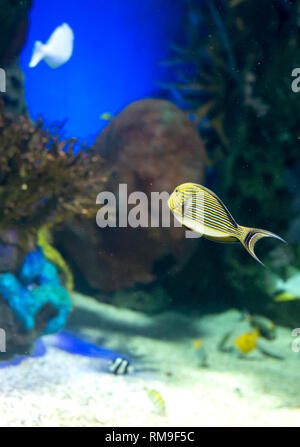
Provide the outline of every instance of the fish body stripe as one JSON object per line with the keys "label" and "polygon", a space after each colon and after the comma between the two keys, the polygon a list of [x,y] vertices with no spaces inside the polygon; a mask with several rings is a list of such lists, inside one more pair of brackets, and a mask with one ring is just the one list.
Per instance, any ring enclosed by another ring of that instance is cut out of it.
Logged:
{"label": "fish body stripe", "polygon": [[199,200],[194,200],[190,202],[188,202],[188,206],[189,206],[194,209],[195,208],[201,211],[207,210],[219,217],[225,219],[231,223],[234,227],[236,227],[231,220],[227,213],[222,208],[218,207],[216,207],[213,203],[205,201],[200,200],[198,199]]}
{"label": "fish body stripe", "polygon": [[214,215],[213,215],[208,212],[204,212],[200,213],[194,212],[194,213],[188,210],[184,213],[184,217],[189,217],[190,219],[209,227],[227,231],[229,233],[235,236],[237,234],[236,229],[236,228],[231,225],[230,221],[221,219],[220,218],[216,219]]}
{"label": "fish body stripe", "polygon": [[128,370],[129,365],[129,361],[126,359],[119,357],[118,357],[113,361],[112,361],[109,368],[112,373],[116,375],[121,374],[126,374]]}
{"label": "fish body stripe", "polygon": [[245,243],[245,240],[248,234],[250,233],[249,228],[245,227],[239,226],[240,236],[241,242],[244,243]]}
{"label": "fish body stripe", "polygon": [[195,190],[186,190],[192,194],[183,194],[183,207],[184,209],[184,204],[190,197],[192,198],[191,202],[188,202],[182,216],[182,206],[175,210],[176,214],[194,221],[212,229],[214,229],[224,234],[228,234],[235,237],[239,237],[240,235],[239,231],[237,231],[237,226],[230,216],[216,199],[210,200],[208,194],[203,191],[199,191],[195,192]]}
{"label": "fish body stripe", "polygon": [[[228,219],[226,215],[222,215],[222,218],[220,215],[209,208],[203,207],[198,207],[196,204],[195,206],[191,208],[191,213],[196,217],[200,219],[204,217],[203,221],[206,222],[206,220],[210,220],[212,222],[218,222],[222,224],[225,227],[232,231],[236,232],[236,227],[232,225],[231,221]],[[189,213],[189,209],[188,211],[183,214],[186,215]]]}
{"label": "fish body stripe", "polygon": [[186,199],[192,197],[194,197],[196,201],[204,202],[206,206],[211,206],[217,211],[223,214],[230,220],[233,225],[237,227],[237,225],[235,221],[229,212],[224,204],[218,198],[213,195],[209,193],[204,189],[195,186],[195,189],[187,188],[183,188],[181,193],[180,193],[182,197]]}
{"label": "fish body stripe", "polygon": [[230,221],[223,221],[224,223],[221,222],[212,215],[208,213],[204,212],[200,213],[194,212],[188,210],[184,212],[184,214],[175,208],[173,212],[181,219],[184,218],[202,224],[205,228],[205,226],[216,230],[224,234],[229,234],[239,238],[239,232],[236,228],[232,226]]}
{"label": "fish body stripe", "polygon": [[217,208],[212,205],[208,204],[209,202],[206,201],[204,202],[196,200],[191,202],[192,206],[194,206],[194,205],[199,208],[210,210],[212,213],[216,215],[224,218],[224,217],[228,219],[228,217],[227,213],[225,213],[223,209]]}
{"label": "fish body stripe", "polygon": [[[181,218],[185,218],[200,224],[211,229],[215,230],[224,235],[228,235],[239,238],[241,233],[239,228],[224,205],[213,196],[203,189],[186,187],[180,191],[181,201],[181,206],[175,207],[172,211]],[[189,200],[192,199],[188,204],[183,212],[185,202]]]}
{"label": "fish body stripe", "polygon": [[214,219],[216,218],[210,218],[211,215],[208,215],[204,220],[204,225],[205,225],[219,229],[228,230],[226,231],[235,236],[240,233],[238,233],[236,232],[236,228],[231,226],[230,224],[224,224],[218,220]]}
{"label": "fish body stripe", "polygon": [[[212,222],[209,222],[206,218],[205,221],[203,219],[203,225],[204,229],[203,234],[205,234],[205,228],[209,228],[214,230],[224,235],[229,235],[239,239],[240,238],[239,234],[241,234],[237,231],[232,231],[232,229],[224,227]],[[194,215],[189,214],[185,214],[183,219],[187,219],[193,222],[200,223],[198,218],[197,220]],[[180,215],[180,218],[182,218],[182,215]]]}
{"label": "fish body stripe", "polygon": [[244,237],[243,236],[243,241],[246,245],[250,245],[251,240],[254,234],[253,232],[248,231]]}

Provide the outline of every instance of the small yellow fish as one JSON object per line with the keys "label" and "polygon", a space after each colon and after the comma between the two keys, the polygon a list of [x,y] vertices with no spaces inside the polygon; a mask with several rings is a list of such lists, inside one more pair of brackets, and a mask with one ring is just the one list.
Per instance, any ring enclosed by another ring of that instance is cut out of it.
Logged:
{"label": "small yellow fish", "polygon": [[226,207],[216,194],[207,188],[201,185],[193,183],[185,183],[175,188],[168,201],[168,206],[178,221],[183,225],[193,231],[200,234],[209,239],[220,242],[240,242],[253,258],[263,265],[261,261],[256,256],[254,250],[255,243],[260,239],[264,237],[273,237],[285,243],[283,239],[275,234],[265,230],[254,228],[250,228],[238,225]]}
{"label": "small yellow fish", "polygon": [[144,388],[147,393],[149,398],[152,402],[154,406],[157,413],[161,415],[165,415],[166,413],[166,405],[164,400],[160,393],[154,389],[150,389],[145,387],[146,388]]}
{"label": "small yellow fish", "polygon": [[259,331],[257,329],[253,331],[255,332],[249,333],[245,333],[239,336],[235,339],[235,345],[240,352],[244,354],[247,354],[257,347],[257,345],[256,340],[259,335]]}
{"label": "small yellow fish", "polygon": [[275,296],[274,301],[278,302],[291,301],[298,299],[296,296],[289,293],[284,292]]}
{"label": "small yellow fish", "polygon": [[100,115],[100,119],[105,121],[109,121],[114,117],[111,113],[107,112],[105,112]]}
{"label": "small yellow fish", "polygon": [[200,349],[203,345],[203,341],[201,339],[197,339],[193,341],[193,348],[196,349]]}
{"label": "small yellow fish", "polygon": [[195,339],[193,342],[193,349],[195,349],[197,353],[197,357],[198,361],[197,363],[199,367],[207,367],[209,366],[208,361],[208,357],[206,351],[204,347],[204,342],[200,339]]}

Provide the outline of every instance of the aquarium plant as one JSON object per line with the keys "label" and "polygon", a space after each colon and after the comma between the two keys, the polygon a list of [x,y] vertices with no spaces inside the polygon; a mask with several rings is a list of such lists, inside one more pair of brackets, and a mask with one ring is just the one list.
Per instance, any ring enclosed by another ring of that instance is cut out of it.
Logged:
{"label": "aquarium plant", "polygon": [[[62,126],[56,125],[46,129],[41,120],[34,124],[26,114],[16,118],[6,113],[2,104],[0,112],[0,156],[1,162],[0,185],[0,200],[2,215],[0,226],[0,293],[5,302],[1,302],[3,316],[11,311],[16,315],[14,333],[32,332],[34,338],[41,332],[47,333],[56,331],[62,328],[71,309],[70,298],[64,287],[71,291],[73,285],[72,273],[61,255],[51,244],[51,229],[56,225],[74,216],[90,217],[95,214],[95,198],[107,178],[102,159],[91,149],[82,148],[75,156],[73,148],[76,143],[75,139],[64,140],[59,134]],[[46,304],[51,307],[51,311],[44,313],[45,324],[39,325],[39,331],[33,332],[36,318],[40,319],[42,308]],[[24,337],[24,344],[28,344],[28,337]],[[23,344],[18,337],[16,345]],[[11,347],[15,344],[12,340]]]}
{"label": "aquarium plant", "polygon": [[[208,156],[207,185],[213,187],[240,223],[255,227],[268,228],[285,238],[294,216],[293,201],[299,193],[289,181],[292,167],[299,158],[299,141],[300,131],[298,118],[300,110],[299,94],[292,91],[292,71],[298,65],[299,43],[299,1],[219,0],[200,1],[186,1],[187,8],[185,44],[173,45],[173,57],[167,64],[173,68],[174,82],[164,86],[169,92],[170,98],[183,108],[197,125],[206,145]],[[186,282],[184,273],[180,279],[194,297],[196,290],[218,296],[226,290],[227,298],[232,304],[250,308],[254,306],[265,308],[269,300],[265,287],[267,271],[234,247],[224,249],[201,241],[196,257],[188,267],[189,273],[194,272],[194,281]],[[291,258],[296,260],[296,247],[281,247],[275,257],[284,259],[284,250],[292,250]],[[273,247],[272,242],[267,241],[258,245],[258,251],[265,247]],[[272,266],[272,257],[264,252],[264,261]],[[204,272],[205,280],[199,282],[198,271]],[[210,260],[209,265],[204,252],[210,249]]]}

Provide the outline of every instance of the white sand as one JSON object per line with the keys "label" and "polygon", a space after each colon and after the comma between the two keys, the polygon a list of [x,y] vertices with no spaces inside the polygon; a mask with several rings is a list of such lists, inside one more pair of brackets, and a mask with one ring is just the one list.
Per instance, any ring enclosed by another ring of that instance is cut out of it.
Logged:
{"label": "white sand", "polygon": [[[266,348],[285,357],[283,361],[266,357],[256,350],[244,359],[228,353],[222,353],[217,348],[217,344],[226,331],[234,329],[233,338],[248,329],[247,323],[241,322],[239,312],[232,310],[222,314],[207,316],[201,319],[188,317],[173,313],[168,313],[154,317],[149,317],[134,311],[116,309],[108,305],[100,304],[89,298],[74,293],[75,309],[69,323],[69,329],[83,334],[98,342],[101,346],[137,356],[133,362],[135,369],[131,374],[124,376],[115,376],[104,371],[107,362],[70,354],[49,346],[46,356],[39,358],[28,358],[21,365],[0,370],[0,426],[230,426],[300,426],[300,388],[299,381],[300,353],[294,353],[291,348],[292,337],[289,329],[278,328],[278,338],[272,342],[263,342]],[[167,415],[160,415],[149,398],[145,388],[158,390],[165,401]],[[193,349],[193,339],[202,339],[208,356],[209,368],[198,367],[200,351]],[[47,344],[52,337],[44,337]]]}

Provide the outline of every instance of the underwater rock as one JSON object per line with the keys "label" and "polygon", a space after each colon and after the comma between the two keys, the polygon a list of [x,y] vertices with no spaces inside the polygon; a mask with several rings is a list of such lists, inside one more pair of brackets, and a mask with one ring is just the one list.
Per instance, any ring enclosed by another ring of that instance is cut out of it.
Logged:
{"label": "underwater rock", "polygon": [[19,116],[26,113],[27,107],[24,96],[24,77],[21,69],[19,66],[19,62],[16,58],[10,65],[5,67],[6,79],[6,92],[1,94],[5,107],[5,112],[10,113],[16,116]]}
{"label": "underwater rock", "polygon": [[0,273],[8,272],[16,273],[20,267],[26,253],[34,249],[35,245],[33,237],[28,236],[26,241],[22,240],[19,233],[13,229],[8,229],[6,230],[0,230]]}
{"label": "underwater rock", "polygon": [[6,271],[14,269],[15,266],[17,262],[18,252],[17,248],[16,246],[4,244],[0,243],[0,271]]}
{"label": "underwater rock", "polygon": [[28,13],[32,5],[32,0],[15,1],[13,0],[3,0],[1,3],[0,28],[0,66],[5,67],[11,63],[20,53],[25,43],[28,26]]}
{"label": "underwater rock", "polygon": [[98,137],[94,146],[101,156],[110,162],[111,167],[114,171],[111,177],[111,186],[116,190],[119,183],[126,183],[128,187],[128,194],[132,191],[165,191],[172,192],[172,187],[188,179],[192,182],[203,182],[206,155],[203,142],[200,140],[198,132],[194,125],[187,117],[185,113],[169,101],[157,99],[147,99],[134,102],[127,107],[115,118],[109,124]]}
{"label": "underwater rock", "polygon": [[48,321],[56,317],[57,312],[50,303],[46,303],[37,313],[35,317],[35,326],[30,330],[25,330],[22,324],[16,316],[13,310],[9,306],[7,302],[0,298],[0,328],[5,331],[5,343],[6,351],[1,353],[1,360],[6,360],[12,357],[16,354],[22,354],[29,353],[34,342],[46,328]]}
{"label": "underwater rock", "polygon": [[32,5],[32,0],[26,0],[19,2],[11,0],[5,0],[1,2],[0,29],[0,68],[5,69],[6,79],[6,92],[1,94],[6,107],[6,111],[18,115],[26,112],[26,103],[24,98],[23,75],[19,65],[18,58],[26,40],[28,25],[28,13]]}
{"label": "underwater rock", "polygon": [[[106,161],[106,167],[111,173],[105,189],[114,193],[117,198],[120,184],[127,184],[128,195],[135,191],[141,191],[147,195],[150,210],[150,193],[167,191],[170,195],[176,185],[187,181],[203,183],[206,156],[204,146],[194,125],[181,110],[168,101],[153,99],[148,99],[132,103],[110,122],[96,140],[94,148]],[[57,244],[63,255],[75,272],[79,272],[90,288],[97,290],[111,291],[149,283],[180,268],[190,256],[195,246],[195,240],[184,238],[185,233],[182,228],[128,228],[98,228],[94,220],[87,221],[77,217],[56,234]]]}

